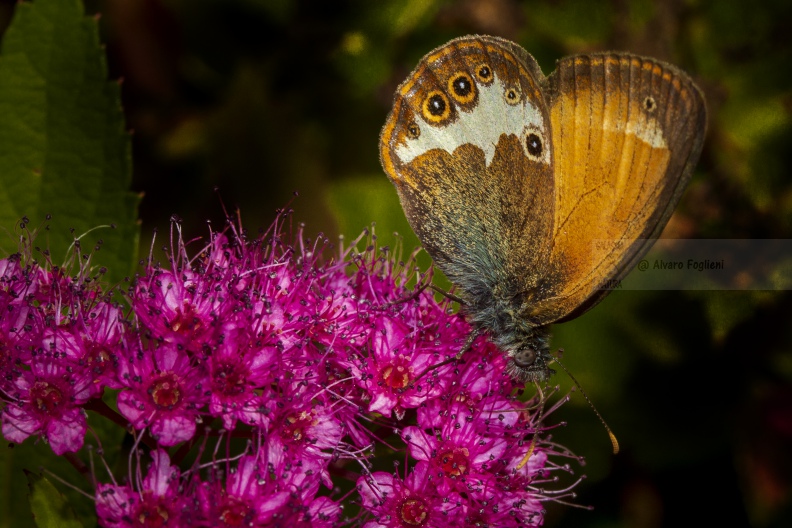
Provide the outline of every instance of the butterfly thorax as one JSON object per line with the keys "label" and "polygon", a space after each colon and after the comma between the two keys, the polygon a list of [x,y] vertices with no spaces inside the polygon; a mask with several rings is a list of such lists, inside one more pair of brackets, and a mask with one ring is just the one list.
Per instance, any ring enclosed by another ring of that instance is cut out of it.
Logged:
{"label": "butterfly thorax", "polygon": [[547,365],[552,358],[549,352],[549,341],[550,335],[548,326],[534,324],[527,315],[530,311],[530,303],[521,295],[514,295],[511,287],[496,286],[491,288],[483,288],[477,291],[469,292],[466,298],[468,302],[465,311],[471,323],[478,329],[488,333],[493,343],[508,356],[507,370],[512,377],[526,382],[547,380],[553,372]]}

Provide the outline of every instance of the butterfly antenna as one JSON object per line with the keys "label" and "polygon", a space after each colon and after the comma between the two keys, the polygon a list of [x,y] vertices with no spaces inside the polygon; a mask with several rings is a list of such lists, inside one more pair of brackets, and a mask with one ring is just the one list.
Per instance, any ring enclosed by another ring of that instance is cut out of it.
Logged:
{"label": "butterfly antenna", "polygon": [[619,444],[617,438],[596,408],[576,378],[572,374],[563,364],[559,362],[558,358],[554,358],[554,361],[561,367],[574,383],[580,391],[583,396],[606,430],[610,438],[613,449],[613,455],[618,454],[619,450]]}
{"label": "butterfly antenna", "polygon": [[544,403],[544,396],[541,387],[537,381],[533,381],[539,394],[539,411],[538,418],[536,422],[537,425],[528,451],[516,468],[517,472],[520,470],[526,465],[534,451],[536,446],[543,417],[545,408]]}

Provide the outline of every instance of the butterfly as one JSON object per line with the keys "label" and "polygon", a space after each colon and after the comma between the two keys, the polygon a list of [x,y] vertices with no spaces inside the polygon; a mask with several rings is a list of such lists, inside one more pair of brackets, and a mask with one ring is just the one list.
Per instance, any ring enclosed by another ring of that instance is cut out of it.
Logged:
{"label": "butterfly", "polygon": [[396,92],[393,106],[380,136],[380,154],[383,168],[396,188],[407,219],[436,266],[450,279],[476,332],[486,332],[507,357],[510,375],[522,381],[544,381],[550,376],[549,325],[574,319],[598,303],[633,267],[654,243],[674,210],[698,160],[706,129],[707,113],[702,92],[684,72],[665,62],[626,53],[595,53],[561,58],[554,72],[546,77],[533,57],[516,43],[492,36],[465,36],[451,41],[427,54]]}

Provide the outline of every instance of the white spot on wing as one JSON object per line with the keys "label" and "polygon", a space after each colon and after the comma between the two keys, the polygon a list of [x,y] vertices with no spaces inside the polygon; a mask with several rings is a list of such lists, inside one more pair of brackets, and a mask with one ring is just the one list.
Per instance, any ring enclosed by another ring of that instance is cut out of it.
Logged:
{"label": "white spot on wing", "polygon": [[655,148],[666,149],[667,145],[660,126],[657,120],[653,117],[646,117],[642,112],[638,118],[625,124],[621,122],[605,121],[604,128],[609,131],[628,134],[634,136],[639,140]]}
{"label": "white spot on wing", "polygon": [[[408,138],[405,144],[398,145],[395,149],[396,156],[404,163],[408,163],[417,157],[433,149],[442,149],[451,154],[463,144],[472,144],[484,150],[487,166],[492,162],[498,142],[502,134],[512,134],[522,141],[522,136],[526,126],[543,132],[541,136],[546,137],[543,118],[538,108],[527,99],[516,105],[511,105],[506,102],[504,94],[507,87],[496,77],[489,86],[477,85],[479,91],[477,104],[467,113],[457,106],[458,116],[455,122],[444,127],[436,127],[425,122],[420,115],[417,116],[421,130],[420,136],[415,139]],[[549,164],[549,149],[544,148],[542,161]]]}
{"label": "white spot on wing", "polygon": [[668,148],[662,133],[661,127],[655,118],[647,118],[642,115],[642,118],[634,122],[628,123],[625,132],[628,134],[633,134],[640,140],[650,145],[654,148]]}

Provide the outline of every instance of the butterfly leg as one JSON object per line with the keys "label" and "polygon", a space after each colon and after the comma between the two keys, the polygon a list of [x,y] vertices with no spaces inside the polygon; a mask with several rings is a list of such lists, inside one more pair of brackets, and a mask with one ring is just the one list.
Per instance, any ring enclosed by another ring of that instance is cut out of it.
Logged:
{"label": "butterfly leg", "polygon": [[446,291],[430,282],[424,282],[417,286],[410,295],[398,299],[385,304],[385,308],[391,306],[414,300],[424,291],[428,288],[430,288],[451,300],[460,304],[461,305],[466,305],[467,303],[465,300],[451,293]]}
{"label": "butterfly leg", "polygon": [[474,329],[470,334],[467,339],[463,346],[457,354],[454,359],[457,360],[461,359],[465,352],[471,348],[473,343],[475,339],[479,336],[480,332],[478,329]]}
{"label": "butterfly leg", "polygon": [[467,302],[463,299],[451,293],[444,290],[433,284],[428,285],[435,291],[446,297],[451,300],[460,304],[461,305],[467,305]]}
{"label": "butterfly leg", "polygon": [[[405,297],[401,297],[393,301],[386,303],[383,307],[388,307],[411,301],[417,299],[420,294],[428,288],[433,286],[431,283],[431,277],[428,282],[420,282],[413,291],[413,292]],[[423,277],[429,276],[428,274]]]}
{"label": "butterfly leg", "polygon": [[465,352],[471,347],[473,342],[480,332],[477,329],[472,331],[462,348],[456,355],[441,362],[431,366],[426,369],[413,380],[412,383],[416,382],[428,373],[450,363],[460,360]]}

